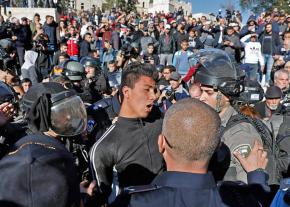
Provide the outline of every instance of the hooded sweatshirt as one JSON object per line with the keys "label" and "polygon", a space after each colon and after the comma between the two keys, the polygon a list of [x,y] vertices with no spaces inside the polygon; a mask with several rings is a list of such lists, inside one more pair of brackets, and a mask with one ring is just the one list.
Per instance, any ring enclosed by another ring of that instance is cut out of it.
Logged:
{"label": "hooded sweatshirt", "polygon": [[38,53],[34,51],[30,50],[25,52],[24,61],[24,63],[21,68],[22,78],[29,78],[31,80],[33,85],[37,83],[38,83],[38,77],[36,71],[35,63],[37,59],[38,55]]}

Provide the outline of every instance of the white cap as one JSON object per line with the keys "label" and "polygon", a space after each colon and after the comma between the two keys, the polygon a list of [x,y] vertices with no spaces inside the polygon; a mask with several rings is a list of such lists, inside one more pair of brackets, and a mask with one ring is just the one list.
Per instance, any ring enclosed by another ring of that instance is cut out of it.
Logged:
{"label": "white cap", "polygon": [[169,29],[170,31],[171,27],[169,24],[166,24],[165,27],[165,29]]}

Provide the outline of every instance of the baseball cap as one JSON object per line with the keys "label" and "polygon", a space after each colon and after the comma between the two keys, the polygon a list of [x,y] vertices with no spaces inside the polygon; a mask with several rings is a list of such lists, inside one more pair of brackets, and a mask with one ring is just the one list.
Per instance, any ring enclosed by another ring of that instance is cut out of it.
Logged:
{"label": "baseball cap", "polygon": [[165,29],[169,29],[170,31],[171,27],[169,24],[168,24],[166,24]]}
{"label": "baseball cap", "polygon": [[177,72],[172,72],[170,76],[170,80],[172,80],[179,81],[181,77],[181,75]]}
{"label": "baseball cap", "polygon": [[276,86],[270,86],[267,90],[265,95],[266,99],[272,99],[281,98],[282,96],[282,92],[280,88]]}
{"label": "baseball cap", "polygon": [[28,18],[27,17],[23,17],[22,16],[21,21],[28,21]]}

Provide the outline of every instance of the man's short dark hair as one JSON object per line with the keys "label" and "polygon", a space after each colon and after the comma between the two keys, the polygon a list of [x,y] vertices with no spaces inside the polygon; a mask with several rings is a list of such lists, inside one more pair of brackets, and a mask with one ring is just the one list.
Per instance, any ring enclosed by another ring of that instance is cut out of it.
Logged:
{"label": "man's short dark hair", "polygon": [[147,47],[153,46],[154,48],[154,44],[152,43],[148,43]]}
{"label": "man's short dark hair", "polygon": [[172,72],[175,72],[176,70],[175,66],[171,65],[166,65],[168,66],[165,66],[163,70],[165,69],[169,69],[171,73]]}
{"label": "man's short dark hair", "polygon": [[108,63],[108,64],[112,65],[110,64],[114,64],[117,63],[113,60],[110,60]]}
{"label": "man's short dark hair", "polygon": [[21,84],[26,83],[32,83],[32,81],[28,78],[24,78],[21,80]]}
{"label": "man's short dark hair", "polygon": [[166,113],[164,118],[162,130],[162,135],[164,135],[167,142],[168,148],[172,155],[176,160],[185,161],[205,161],[210,159],[218,145],[220,141],[219,133],[221,122],[219,115],[216,111],[206,104],[196,99],[187,98],[179,101],[175,104],[170,107]]}
{"label": "man's short dark hair", "polygon": [[59,56],[63,56],[64,58],[69,59],[70,57],[66,52],[62,52]]}
{"label": "man's short dark hair", "polygon": [[65,42],[61,42],[60,45],[60,47],[65,46],[67,46],[67,43]]}
{"label": "man's short dark hair", "polygon": [[121,84],[121,90],[124,86],[128,86],[130,88],[134,88],[135,84],[142,76],[146,76],[151,78],[156,81],[157,79],[158,81],[158,71],[154,69],[152,65],[150,64],[137,62],[133,62],[126,67],[122,73]]}
{"label": "man's short dark hair", "polygon": [[272,23],[266,23],[265,26],[265,28],[270,25],[272,26]]}
{"label": "man's short dark hair", "polygon": [[91,33],[85,33],[84,37],[88,36],[92,36]]}
{"label": "man's short dark hair", "polygon": [[188,39],[184,38],[181,40],[181,43],[185,43],[183,42],[188,43]]}

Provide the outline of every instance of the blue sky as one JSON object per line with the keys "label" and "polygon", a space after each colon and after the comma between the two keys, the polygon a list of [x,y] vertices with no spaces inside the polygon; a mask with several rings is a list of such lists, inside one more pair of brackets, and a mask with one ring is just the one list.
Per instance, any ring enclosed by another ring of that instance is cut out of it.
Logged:
{"label": "blue sky", "polygon": [[219,9],[222,9],[224,15],[224,10],[221,6],[222,4],[227,5],[228,2],[230,2],[234,5],[235,9],[235,10],[239,10],[242,12],[243,20],[243,21],[247,21],[246,20],[249,15],[249,13],[248,11],[244,12],[243,13],[239,7],[239,0],[187,0],[192,3],[192,12],[194,13],[198,13],[202,12],[207,13],[212,13],[217,14]]}

